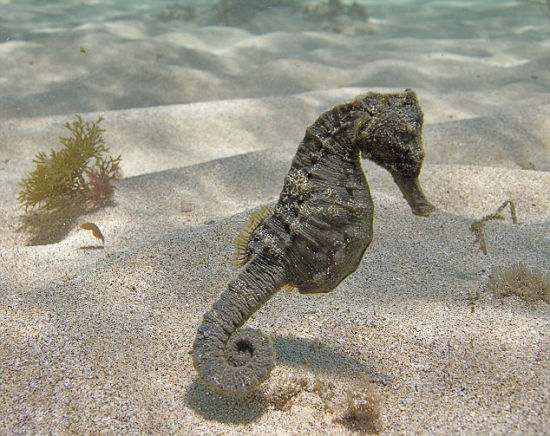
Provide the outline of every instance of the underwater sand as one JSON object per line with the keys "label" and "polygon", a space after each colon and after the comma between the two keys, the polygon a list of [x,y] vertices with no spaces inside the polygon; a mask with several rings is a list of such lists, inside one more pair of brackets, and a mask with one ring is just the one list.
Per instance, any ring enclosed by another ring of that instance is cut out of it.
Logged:
{"label": "underwater sand", "polygon": [[[65,5],[1,0],[0,35],[0,262],[0,434],[290,434],[357,434],[356,422],[345,420],[346,392],[377,394],[382,434],[550,434],[550,306],[544,302],[528,303],[517,297],[495,298],[485,287],[493,267],[520,263],[550,271],[550,20],[535,6],[513,1],[451,2],[370,1],[367,27],[344,21],[336,33],[325,21],[303,23],[304,16],[287,10],[269,9],[238,27],[209,22],[202,14],[194,22],[160,19],[169,2],[105,8],[95,1],[69,2]],[[270,379],[250,398],[232,399],[211,394],[197,378],[189,351],[203,314],[236,275],[230,263],[233,241],[252,210],[277,199],[292,158],[306,128],[322,111],[368,90],[395,91],[413,87],[425,112],[423,189],[437,210],[429,219],[413,216],[388,173],[366,161],[364,167],[375,202],[375,237],[358,270],[329,295],[311,296],[280,292],[247,323],[272,336],[278,360]],[[122,154],[123,175],[112,206],[68,222],[66,232],[52,244],[27,246],[28,236],[19,230],[22,211],[17,202],[18,181],[33,169],[33,154],[54,147],[75,112],[92,121],[103,115],[106,140],[113,154]],[[485,223],[488,255],[482,253],[470,228],[472,221],[489,214],[510,198],[517,207],[519,225],[507,219]],[[105,236],[105,247],[76,225],[87,220],[97,224]]]}

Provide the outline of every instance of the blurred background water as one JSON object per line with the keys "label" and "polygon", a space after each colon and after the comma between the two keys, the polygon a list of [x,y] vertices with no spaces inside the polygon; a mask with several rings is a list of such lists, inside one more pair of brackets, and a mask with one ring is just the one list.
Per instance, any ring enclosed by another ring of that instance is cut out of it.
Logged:
{"label": "blurred background water", "polygon": [[[413,76],[420,71],[411,71],[411,83],[404,83],[389,70],[385,74],[365,77],[330,77],[330,71],[324,71],[326,81],[308,80],[301,77],[300,63],[324,63],[349,69],[382,59],[385,46],[393,52],[401,42],[413,38],[417,41],[413,48],[407,43],[403,59],[431,52],[435,40],[442,47],[453,39],[451,51],[457,56],[489,57],[496,45],[510,57],[498,61],[511,64],[526,61],[520,54],[530,41],[548,40],[550,33],[550,6],[546,0],[437,1],[433,0],[329,0],[319,1],[273,0],[260,1],[250,0],[143,1],[123,0],[0,0],[0,121],[13,118],[96,111],[224,99],[269,96],[345,86],[375,87],[380,86],[400,87],[415,85]],[[540,86],[549,87],[542,72],[538,77]],[[357,47],[352,55],[339,47]],[[287,63],[297,61],[294,75]]]}

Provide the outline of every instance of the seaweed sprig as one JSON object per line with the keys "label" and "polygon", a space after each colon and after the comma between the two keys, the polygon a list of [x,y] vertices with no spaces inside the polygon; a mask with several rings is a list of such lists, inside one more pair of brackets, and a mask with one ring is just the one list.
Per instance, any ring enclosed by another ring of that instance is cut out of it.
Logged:
{"label": "seaweed sprig", "polygon": [[495,212],[484,217],[478,220],[473,221],[470,228],[476,237],[476,238],[473,244],[479,243],[480,248],[485,255],[489,254],[488,253],[486,242],[483,229],[485,222],[495,220],[504,220],[505,218],[501,214],[506,207],[506,206],[510,206],[510,212],[512,221],[514,224],[518,224],[517,214],[516,207],[514,202],[510,200],[506,200]]}
{"label": "seaweed sprig", "polygon": [[36,164],[35,169],[19,183],[22,189],[19,193],[18,200],[25,209],[36,207],[48,211],[57,212],[76,205],[86,206],[86,202],[98,206],[114,194],[114,182],[121,178],[120,162],[121,156],[113,157],[108,154],[110,148],[105,145],[103,137],[104,130],[98,126],[104,118],[100,117],[94,122],[83,121],[77,113],[75,121],[63,125],[72,135],[59,138],[63,148],[59,150],[50,150],[49,155],[42,151],[36,154],[32,162]]}

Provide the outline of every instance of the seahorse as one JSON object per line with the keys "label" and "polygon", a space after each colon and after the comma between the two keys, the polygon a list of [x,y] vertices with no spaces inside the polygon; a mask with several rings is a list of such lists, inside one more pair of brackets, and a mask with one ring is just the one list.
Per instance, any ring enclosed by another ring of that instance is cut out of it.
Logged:
{"label": "seahorse", "polygon": [[423,193],[419,180],[424,154],[422,143],[423,114],[414,91],[408,89],[400,93],[366,93],[326,111],[307,129],[285,178],[281,194],[273,210],[262,209],[251,221],[238,243],[239,252],[235,259],[242,270],[204,316],[193,345],[193,363],[200,377],[212,390],[227,394],[246,394],[267,380],[274,365],[274,352],[270,338],[258,330],[240,327],[281,288],[295,288],[302,294],[331,292],[358,267],[373,236],[373,204],[368,184],[361,166],[360,157],[371,160],[389,171],[414,214],[427,217],[435,209]]}

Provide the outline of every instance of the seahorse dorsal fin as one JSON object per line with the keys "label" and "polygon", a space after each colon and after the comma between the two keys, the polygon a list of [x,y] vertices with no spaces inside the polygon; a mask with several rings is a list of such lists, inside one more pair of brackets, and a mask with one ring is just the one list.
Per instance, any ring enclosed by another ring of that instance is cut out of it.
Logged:
{"label": "seahorse dorsal fin", "polygon": [[281,289],[281,291],[283,291],[287,293],[291,293],[294,289],[294,287],[291,283],[284,285]]}
{"label": "seahorse dorsal fin", "polygon": [[249,243],[253,234],[256,230],[272,213],[272,212],[267,206],[263,205],[258,210],[252,213],[235,240],[235,252],[232,261],[233,264],[237,269],[242,267],[247,263],[250,258]]}

